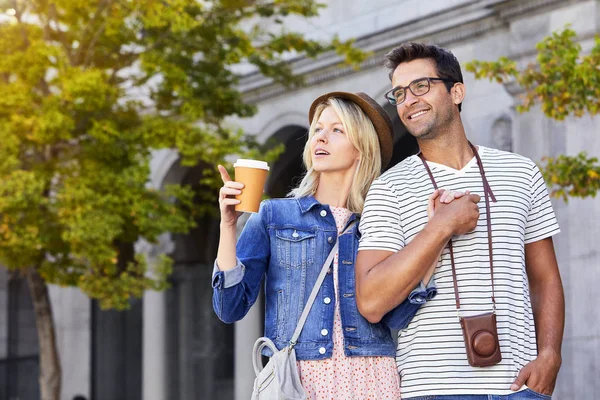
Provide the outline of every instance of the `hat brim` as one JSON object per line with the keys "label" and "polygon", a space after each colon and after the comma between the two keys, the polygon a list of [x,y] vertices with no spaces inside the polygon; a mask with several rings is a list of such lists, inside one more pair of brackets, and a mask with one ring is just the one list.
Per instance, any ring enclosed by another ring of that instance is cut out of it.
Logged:
{"label": "hat brim", "polygon": [[380,149],[381,153],[382,169],[388,166],[391,160],[393,151],[393,125],[389,116],[385,110],[376,101],[366,94],[361,92],[353,93],[337,91],[324,94],[315,99],[311,105],[309,111],[309,122],[311,125],[318,105],[325,102],[329,99],[334,97],[351,101],[359,106],[372,122],[374,126],[379,139]]}

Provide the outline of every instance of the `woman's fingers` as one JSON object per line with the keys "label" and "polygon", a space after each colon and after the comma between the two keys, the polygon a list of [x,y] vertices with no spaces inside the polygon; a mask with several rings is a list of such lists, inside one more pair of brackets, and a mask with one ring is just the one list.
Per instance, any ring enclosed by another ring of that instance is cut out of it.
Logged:
{"label": "woman's fingers", "polygon": [[224,166],[220,165],[218,165],[218,169],[220,173],[223,183],[225,183],[229,181],[231,181],[231,179],[227,171]]}
{"label": "woman's fingers", "polygon": [[224,183],[224,187],[232,188],[237,189],[242,189],[244,188],[244,184],[240,182],[230,181]]}
{"label": "woman's fingers", "polygon": [[448,196],[448,193],[451,192],[447,190],[443,192],[440,197],[440,203],[445,203],[445,201]]}
{"label": "woman's fingers", "polygon": [[443,203],[450,203],[454,198],[454,192],[449,190],[443,193],[442,196],[440,200]]}
{"label": "woman's fingers", "polygon": [[[229,196],[235,196],[241,194],[241,191],[244,187],[243,183],[232,181],[227,171],[224,166],[218,164],[218,169],[220,173],[222,180],[224,184],[222,188],[220,189],[219,194],[219,200],[223,200]],[[237,204],[236,202],[231,204]]]}
{"label": "woman's fingers", "polygon": [[226,206],[235,205],[240,204],[241,201],[237,199],[233,198],[225,198],[224,200],[223,198],[222,204]]}
{"label": "woman's fingers", "polygon": [[439,196],[440,192],[437,188],[430,196],[428,200],[427,210],[428,218],[430,219],[434,216],[435,201]]}
{"label": "woman's fingers", "polygon": [[435,210],[435,202],[439,197],[439,202],[443,204],[447,204],[452,202],[454,200],[462,197],[469,193],[469,191],[462,192],[443,189],[436,189],[430,196],[428,200],[427,208],[428,218],[432,218],[434,214]]}
{"label": "woman's fingers", "polygon": [[463,192],[457,191],[452,191],[448,190],[443,193],[440,199],[441,204],[442,203],[449,203],[456,199],[460,198],[471,193],[468,191]]}
{"label": "woman's fingers", "polygon": [[234,197],[235,196],[241,194],[244,185],[239,182],[232,181],[226,169],[222,165],[218,165],[218,169],[220,173],[223,185],[219,191],[219,201],[221,216],[221,222],[224,223],[235,225],[237,219],[241,213],[235,212],[233,207],[241,203],[242,202]]}
{"label": "woman's fingers", "polygon": [[220,194],[223,199],[226,196],[234,196],[239,195],[243,192],[242,191],[236,188],[234,188],[225,186],[220,189]]}

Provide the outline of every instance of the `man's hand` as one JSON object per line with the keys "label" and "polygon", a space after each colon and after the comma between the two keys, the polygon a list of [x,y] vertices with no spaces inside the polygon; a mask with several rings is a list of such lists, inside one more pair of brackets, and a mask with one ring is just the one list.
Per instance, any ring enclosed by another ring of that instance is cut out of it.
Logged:
{"label": "man's hand", "polygon": [[543,394],[551,394],[554,389],[557,376],[561,363],[561,348],[564,325],[564,297],[560,275],[554,250],[552,238],[548,237],[525,245],[525,260],[528,277],[532,308],[535,322],[537,345],[539,353],[536,359],[523,367],[512,386],[511,390],[518,390],[524,383],[533,390]]}
{"label": "man's hand", "polygon": [[541,394],[550,395],[553,393],[557,377],[561,364],[561,356],[547,353],[540,353],[535,360],[527,364],[522,368],[517,377],[511,386],[511,390],[516,391],[520,389],[525,384],[532,390]]}
{"label": "man's hand", "polygon": [[477,204],[480,200],[480,196],[473,194],[466,194],[462,197],[453,199],[450,203],[441,202],[443,195],[435,198],[434,211],[434,215],[430,221],[443,229],[449,229],[452,236],[465,234],[474,230],[477,224],[479,217],[479,208]]}

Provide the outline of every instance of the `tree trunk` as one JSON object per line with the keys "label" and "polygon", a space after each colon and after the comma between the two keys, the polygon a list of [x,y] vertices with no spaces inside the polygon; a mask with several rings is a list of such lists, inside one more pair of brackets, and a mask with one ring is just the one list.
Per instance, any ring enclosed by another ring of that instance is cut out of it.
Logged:
{"label": "tree trunk", "polygon": [[47,286],[35,268],[29,268],[26,273],[28,283],[34,307],[35,313],[39,345],[40,359],[40,375],[39,379],[41,400],[59,400],[61,389],[61,369],[59,356],[56,343],[56,337],[52,309]]}

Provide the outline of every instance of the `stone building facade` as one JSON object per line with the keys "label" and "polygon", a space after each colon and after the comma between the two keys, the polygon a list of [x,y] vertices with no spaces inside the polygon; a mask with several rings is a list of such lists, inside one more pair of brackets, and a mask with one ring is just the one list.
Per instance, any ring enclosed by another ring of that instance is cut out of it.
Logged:
{"label": "stone building facade", "polygon": [[[63,400],[70,400],[77,392],[98,400],[247,399],[253,380],[250,352],[253,342],[262,332],[263,309],[260,300],[244,320],[232,325],[221,324],[212,313],[210,277],[218,239],[218,221],[206,217],[190,235],[165,235],[158,246],[139,245],[137,249],[151,255],[167,252],[175,257],[174,287],[163,293],[148,292],[128,313],[104,312],[75,289],[51,288],[64,374]],[[273,138],[286,144],[286,152],[272,168],[266,191],[271,197],[284,196],[302,174],[301,155],[308,126],[307,109],[315,97],[333,90],[366,92],[385,105],[383,95],[391,86],[382,66],[384,54],[403,41],[425,41],[451,49],[461,62],[511,57],[524,65],[534,60],[535,43],[569,23],[577,32],[583,48],[590,48],[600,29],[600,0],[329,0],[320,17],[311,21],[289,20],[288,29],[301,31],[313,38],[327,38],[336,33],[342,38],[356,37],[358,46],[373,53],[358,72],[340,65],[336,55],[293,60],[294,70],[305,75],[307,86],[290,91],[256,74],[247,74],[240,84],[248,100],[257,104],[259,112],[250,119],[229,121],[264,141]],[[553,201],[562,231],[554,240],[566,295],[566,322],[562,366],[554,399],[594,399],[600,391],[600,292],[600,254],[596,245],[600,232],[600,199],[573,199],[568,202]],[[472,74],[464,72],[467,93],[462,115],[469,139],[478,144],[518,152],[536,161],[559,154],[574,155],[585,149],[590,155],[600,155],[600,118],[585,117],[558,122],[546,119],[538,108],[521,115],[514,110],[520,94],[517,87],[474,80]],[[26,291],[17,279],[9,279],[7,271],[0,269],[0,399],[35,398],[26,388],[35,374],[37,351],[30,304]],[[171,181],[197,185],[200,170],[180,167],[176,153],[158,150],[152,161],[151,184],[158,188]],[[396,124],[394,163],[417,151],[416,142],[404,130],[393,107],[385,106]]]}

